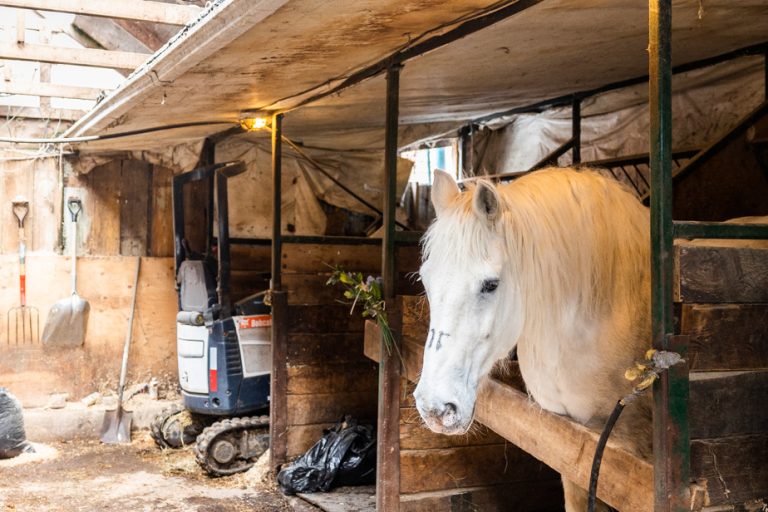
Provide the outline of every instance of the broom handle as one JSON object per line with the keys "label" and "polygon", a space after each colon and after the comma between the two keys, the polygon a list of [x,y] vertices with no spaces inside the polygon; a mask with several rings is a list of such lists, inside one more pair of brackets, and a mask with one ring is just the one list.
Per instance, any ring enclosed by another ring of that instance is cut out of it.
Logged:
{"label": "broom handle", "polygon": [[123,354],[120,377],[118,392],[118,411],[122,406],[127,369],[129,352],[132,336],[132,329],[134,317],[137,293],[138,283],[141,264],[141,257],[137,257],[137,263],[134,283],[132,300],[130,313]]}

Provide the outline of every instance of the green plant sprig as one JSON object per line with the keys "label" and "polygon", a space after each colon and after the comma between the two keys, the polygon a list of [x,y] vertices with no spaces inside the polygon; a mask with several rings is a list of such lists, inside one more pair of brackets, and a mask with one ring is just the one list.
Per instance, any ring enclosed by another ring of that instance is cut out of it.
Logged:
{"label": "green plant sprig", "polygon": [[332,276],[327,280],[326,285],[340,285],[344,287],[343,297],[351,301],[350,315],[359,303],[363,310],[361,316],[375,320],[381,331],[388,354],[391,356],[393,349],[400,355],[388,322],[385,302],[382,295],[381,278],[369,276],[365,279],[362,273],[346,272],[340,265],[332,266]]}

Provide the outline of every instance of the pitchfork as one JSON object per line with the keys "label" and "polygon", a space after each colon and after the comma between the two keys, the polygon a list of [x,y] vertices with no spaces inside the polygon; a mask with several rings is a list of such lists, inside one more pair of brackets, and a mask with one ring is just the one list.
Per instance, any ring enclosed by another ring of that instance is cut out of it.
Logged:
{"label": "pitchfork", "polygon": [[26,270],[25,266],[26,252],[24,228],[24,221],[29,211],[29,202],[20,197],[12,201],[12,211],[18,222],[19,232],[19,266],[20,288],[20,306],[9,309],[7,313],[7,323],[8,345],[12,343],[12,331],[15,345],[39,342],[39,312],[37,308],[26,305]]}

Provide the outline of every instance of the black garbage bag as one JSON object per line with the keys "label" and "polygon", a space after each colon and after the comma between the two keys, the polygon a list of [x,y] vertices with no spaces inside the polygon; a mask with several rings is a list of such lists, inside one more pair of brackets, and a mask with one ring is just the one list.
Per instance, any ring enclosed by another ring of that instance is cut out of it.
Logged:
{"label": "black garbage bag", "polygon": [[24,452],[34,452],[33,447],[26,441],[21,404],[6,388],[0,388],[0,459],[6,459],[15,457]]}
{"label": "black garbage bag", "polygon": [[347,416],[330,429],[326,429],[322,438],[303,455],[292,464],[279,472],[277,479],[282,491],[286,494],[305,492],[327,491],[336,486],[359,485],[375,483],[376,450],[376,440],[373,427],[366,425],[359,425],[354,418]]}

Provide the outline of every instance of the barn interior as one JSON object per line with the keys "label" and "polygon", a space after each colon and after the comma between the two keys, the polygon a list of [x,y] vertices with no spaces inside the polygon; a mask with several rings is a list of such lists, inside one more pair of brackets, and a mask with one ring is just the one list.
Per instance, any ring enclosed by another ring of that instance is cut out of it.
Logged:
{"label": "barn interior", "polygon": [[[45,325],[48,305],[70,293],[69,250],[78,245],[78,293],[92,302],[84,345],[70,349],[11,342],[10,319],[0,318],[1,333],[8,332],[0,365],[0,385],[11,389],[29,408],[46,408],[55,394],[76,402],[97,390],[105,395],[115,388],[137,256],[142,264],[128,383],[156,381],[172,395],[178,384],[176,338],[178,243],[172,197],[174,178],[198,168],[235,161],[244,161],[246,171],[228,181],[228,235],[231,239],[231,301],[271,288],[274,293],[270,462],[272,470],[302,454],[344,413],[383,426],[378,334],[338,303],[339,292],[325,285],[333,264],[372,275],[382,274],[382,237],[386,238],[386,144],[387,71],[400,65],[397,146],[398,249],[393,317],[401,316],[404,350],[411,351],[403,376],[415,381],[425,319],[415,313],[421,286],[408,277],[419,267],[418,238],[431,219],[428,194],[433,165],[426,164],[426,182],[414,182],[414,156],[440,148],[451,155],[449,172],[466,181],[484,177],[504,182],[544,165],[602,166],[646,201],[650,190],[649,7],[628,1],[363,1],[241,0],[173,3],[162,19],[97,9],[91,1],[81,10],[44,1],[1,1],[5,39],[0,48],[5,74],[0,90],[6,133],[0,133],[1,198],[8,205],[20,195],[30,199],[26,228],[27,301],[39,308],[39,325]],[[672,3],[672,132],[676,220],[717,221],[748,215],[768,215],[768,174],[765,167],[768,5],[764,2],[689,0]],[[396,404],[397,470],[388,474],[399,483],[379,488],[375,500],[358,496],[370,509],[457,510],[462,502],[486,510],[562,510],[556,465],[535,451],[535,443],[496,424],[489,408],[477,414],[491,430],[469,440],[448,441],[421,429],[405,380]],[[183,231],[191,251],[206,252],[221,241],[220,198],[212,180],[193,183],[183,191]],[[733,474],[720,472],[696,510],[768,497],[764,464],[736,461]],[[602,497],[623,510],[651,510],[653,467],[620,454],[606,481],[625,475],[631,486],[607,489]],[[0,297],[7,310],[18,304],[17,267],[19,236],[10,206],[0,209]],[[700,370],[756,371],[745,376],[729,375],[744,391],[734,402],[764,389],[768,334],[759,328],[744,335],[751,340],[749,362],[702,364]],[[743,430],[697,431],[702,439],[746,437],[755,461],[765,452],[766,431],[752,428],[766,418],[757,411]],[[682,294],[678,298],[685,326],[698,325],[727,307],[701,313],[700,304],[720,301]],[[283,117],[279,195],[274,189],[274,124],[257,130],[254,119],[274,123],[276,113]],[[102,90],[74,80],[83,67],[113,70]],[[749,303],[747,324],[758,325],[768,298],[759,294],[722,303]],[[72,240],[66,198],[80,196],[84,208]],[[517,398],[495,388],[498,402],[514,408]],[[22,61],[41,63],[20,83]],[[694,450],[705,452],[724,445],[700,442]],[[45,8],[80,14],[62,19]],[[553,433],[562,427],[557,422],[538,427]],[[516,461],[519,471],[506,471],[510,459]],[[283,244],[275,262],[275,238]],[[448,466],[447,477],[432,470]],[[141,1],[142,9],[162,3]]]}

